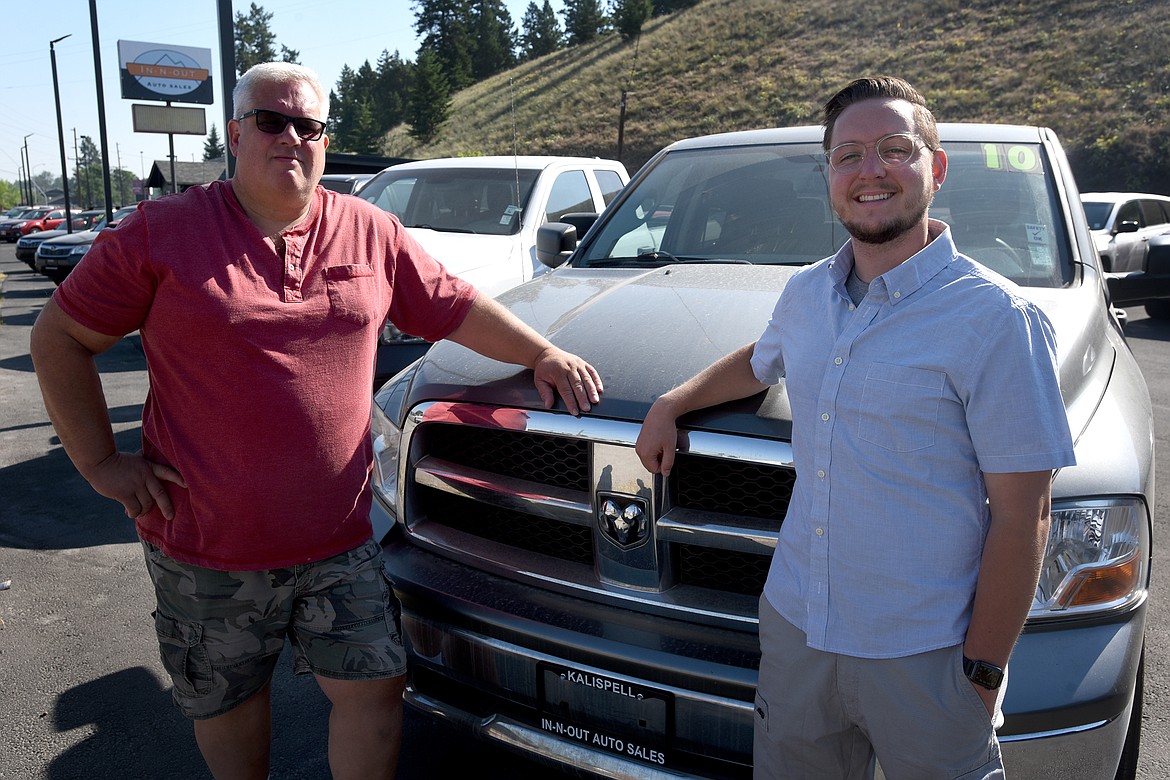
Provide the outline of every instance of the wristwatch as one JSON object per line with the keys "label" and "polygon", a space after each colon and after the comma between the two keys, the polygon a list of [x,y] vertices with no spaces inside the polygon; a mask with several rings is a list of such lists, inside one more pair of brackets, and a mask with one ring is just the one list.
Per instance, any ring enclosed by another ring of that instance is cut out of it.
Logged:
{"label": "wristwatch", "polygon": [[963,656],[963,670],[967,678],[976,684],[990,690],[998,689],[1003,681],[1004,670],[996,665],[980,660],[972,660]]}

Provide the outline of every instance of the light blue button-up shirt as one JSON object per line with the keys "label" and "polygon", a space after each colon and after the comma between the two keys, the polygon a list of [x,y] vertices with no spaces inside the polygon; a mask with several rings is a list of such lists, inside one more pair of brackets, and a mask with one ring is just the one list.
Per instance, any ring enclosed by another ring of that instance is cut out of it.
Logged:
{"label": "light blue button-up shirt", "polygon": [[788,283],[753,354],[753,372],[765,384],[785,379],[793,417],[793,447],[797,479],[764,591],[776,611],[806,632],[809,647],[860,657],[898,657],[962,643],[969,623],[982,552],[990,520],[983,474],[1039,471],[1074,464],[1073,445],[1057,381],[1054,333],[1048,319],[1006,280],[957,252],[946,225],[932,220],[930,244],[910,259],[872,281],[864,299],[855,307],[844,288],[854,263],[850,241],[833,257],[805,269]]}

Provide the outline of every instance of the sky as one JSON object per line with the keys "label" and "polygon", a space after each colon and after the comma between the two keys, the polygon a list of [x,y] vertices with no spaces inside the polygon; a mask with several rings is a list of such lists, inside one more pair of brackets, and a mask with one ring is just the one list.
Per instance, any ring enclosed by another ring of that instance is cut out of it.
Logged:
{"label": "sky", "polygon": [[[101,149],[90,0],[58,0],[45,7],[35,0],[6,0],[4,7],[5,44],[0,49],[0,179],[15,183],[20,176],[21,157],[26,141],[30,168],[35,176],[43,171],[62,173],[49,41],[70,35],[55,45],[62,122],[68,170],[74,170],[74,137],[88,136]],[[214,105],[176,103],[172,105],[205,108],[207,130],[214,124],[222,142],[225,137],[217,0],[91,0],[96,10],[108,153],[111,169],[119,166],[140,177],[148,176],[154,161],[168,159],[168,135],[133,131],[131,104],[147,101],[123,99],[119,77],[118,40],[211,50]],[[300,52],[299,61],[317,72],[326,91],[333,89],[344,65],[356,69],[368,60],[373,67],[384,50],[414,61],[418,47],[413,0],[256,0],[256,4],[273,14],[270,25],[278,44]],[[186,162],[201,161],[207,136],[173,135],[176,160]],[[517,30],[530,0],[504,0]],[[248,13],[252,0],[232,0],[232,13]],[[553,0],[559,19],[563,3]]]}

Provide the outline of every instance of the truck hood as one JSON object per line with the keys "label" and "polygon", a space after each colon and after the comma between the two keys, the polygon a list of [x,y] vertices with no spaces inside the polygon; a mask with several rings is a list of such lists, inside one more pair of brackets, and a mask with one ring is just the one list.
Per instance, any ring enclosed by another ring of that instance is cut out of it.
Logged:
{"label": "truck hood", "polygon": [[523,264],[531,264],[531,260],[521,256],[519,235],[492,235],[438,231],[426,228],[410,227],[406,230],[430,255],[437,259],[452,273],[472,283],[482,292],[494,297],[530,277],[522,275]]}
{"label": "truck hood", "polygon": [[[781,290],[800,267],[722,265],[676,265],[652,269],[563,269],[516,288],[498,297],[511,311],[563,349],[580,354],[600,371],[606,392],[589,416],[640,422],[655,399],[730,352],[757,339],[766,326]],[[1108,387],[1121,334],[1105,314],[1103,297],[1094,283],[1060,290],[1023,289],[1052,320],[1057,336],[1061,388],[1074,438],[1084,430]],[[409,405],[428,400],[455,400],[538,409],[543,408],[528,371],[483,357],[459,345],[445,341],[432,347],[414,375]],[[682,423],[689,428],[790,439],[791,415],[783,382],[763,394],[688,416]]]}
{"label": "truck hood", "polygon": [[[780,291],[798,267],[712,265],[680,265],[651,269],[562,269],[503,294],[497,299],[533,328],[564,349],[579,354],[599,370],[606,390],[591,415],[641,422],[652,401],[729,352],[757,339],[768,321]],[[544,408],[532,385],[530,372],[486,358],[446,340],[433,346],[415,374],[410,401],[444,399],[510,405],[525,408]],[[782,385],[755,397],[686,419],[687,426],[790,438],[790,411]],[[773,421],[775,430],[761,431],[761,418]]]}

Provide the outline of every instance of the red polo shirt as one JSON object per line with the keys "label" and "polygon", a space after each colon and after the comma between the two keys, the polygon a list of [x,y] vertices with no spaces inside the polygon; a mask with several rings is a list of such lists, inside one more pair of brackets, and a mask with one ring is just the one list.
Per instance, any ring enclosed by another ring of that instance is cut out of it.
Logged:
{"label": "red polo shirt", "polygon": [[320,560],[353,548],[369,538],[370,411],[377,336],[387,315],[400,330],[434,340],[446,337],[464,320],[477,291],[449,273],[414,242],[396,219],[365,201],[317,188],[307,218],[284,233],[285,258],[246,216],[228,182],[218,182],[143,205],[115,229],[104,231],[84,259],[57,290],[54,298],[65,313],[89,329],[114,337],[140,330],[151,385],[143,409],[143,444],[145,457],[177,468],[189,488],[165,483],[177,515],[168,522],[157,509],[138,519],[138,534],[178,560],[220,570],[260,570]]}

